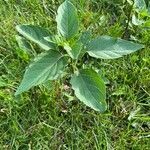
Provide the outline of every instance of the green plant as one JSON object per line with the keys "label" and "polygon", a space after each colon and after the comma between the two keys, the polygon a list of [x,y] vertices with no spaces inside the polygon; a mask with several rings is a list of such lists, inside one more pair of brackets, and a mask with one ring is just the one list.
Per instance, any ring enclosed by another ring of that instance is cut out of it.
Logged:
{"label": "green plant", "polygon": [[133,8],[131,9],[133,9],[132,12],[132,24],[136,26],[141,26],[145,28],[145,29],[149,29],[150,25],[150,2],[147,1],[147,2],[144,0],[135,0],[132,2],[129,3],[131,4]]}
{"label": "green plant", "polygon": [[92,38],[88,31],[79,33],[79,23],[76,9],[72,3],[67,0],[58,8],[58,10],[56,18],[58,34],[56,35],[51,35],[47,30],[42,28],[38,26],[30,25],[18,25],[16,28],[18,32],[26,38],[38,44],[42,49],[46,50],[46,51],[37,56],[34,60],[25,71],[24,77],[22,81],[15,94],[16,95],[28,90],[32,87],[44,83],[48,80],[54,80],[59,79],[66,76],[66,70],[67,72],[67,77],[71,78],[70,82],[77,98],[83,102],[88,106],[98,111],[103,112],[107,109],[106,98],[106,89],[105,84],[101,76],[95,70],[90,67],[85,66],[82,60],[83,56],[88,53],[92,57],[104,59],[113,59],[121,57],[124,55],[134,52],[139,49],[143,48],[143,45],[124,40],[119,38],[115,38],[108,36],[101,36],[94,38]]}

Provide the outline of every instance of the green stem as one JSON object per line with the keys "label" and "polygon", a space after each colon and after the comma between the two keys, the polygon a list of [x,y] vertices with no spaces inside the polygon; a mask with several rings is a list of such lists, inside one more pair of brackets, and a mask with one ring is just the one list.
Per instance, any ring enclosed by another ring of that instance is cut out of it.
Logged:
{"label": "green stem", "polygon": [[[130,8],[129,12],[127,16],[127,20],[128,18],[124,32],[122,36],[123,39],[126,38],[129,26],[129,25],[131,18],[133,8],[134,4],[134,1]],[[126,2],[127,4],[127,1]]]}
{"label": "green stem", "polygon": [[72,61],[74,60],[71,61],[72,73],[74,73],[78,71],[77,64],[78,60]]}

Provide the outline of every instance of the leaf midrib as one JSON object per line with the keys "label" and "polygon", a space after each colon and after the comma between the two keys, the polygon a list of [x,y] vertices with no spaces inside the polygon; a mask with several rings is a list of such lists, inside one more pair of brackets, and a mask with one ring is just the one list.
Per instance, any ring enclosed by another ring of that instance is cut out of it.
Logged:
{"label": "leaf midrib", "polygon": [[[91,94],[94,99],[94,100],[98,105],[98,106],[103,103],[100,101],[98,103],[97,98],[95,98],[92,92],[91,93],[88,87],[89,86],[86,86],[84,79],[82,76],[85,76],[82,74],[81,78],[82,82],[87,90],[89,94]],[[99,89],[97,90],[101,92],[100,93],[104,96],[103,94]],[[96,87],[92,85],[94,88]],[[92,84],[87,83],[90,85]],[[89,101],[88,101],[88,102],[92,103]],[[87,75],[86,74],[86,76],[87,76]]]}

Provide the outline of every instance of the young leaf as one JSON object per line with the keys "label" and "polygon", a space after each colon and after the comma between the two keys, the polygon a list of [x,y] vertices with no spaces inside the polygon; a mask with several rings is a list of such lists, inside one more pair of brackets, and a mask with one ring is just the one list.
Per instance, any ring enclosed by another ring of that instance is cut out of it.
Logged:
{"label": "young leaf", "polygon": [[145,0],[134,0],[134,6],[138,11],[142,11],[146,9],[146,5]]}
{"label": "young leaf", "polygon": [[53,49],[55,46],[55,44],[47,41],[43,38],[51,35],[50,34],[46,29],[45,29],[41,27],[32,25],[17,25],[16,28],[19,33],[28,39],[36,43],[42,48],[46,50]]}
{"label": "young leaf", "polygon": [[79,100],[80,100],[88,106],[92,108],[97,111],[103,112],[107,109],[107,105],[105,100],[106,98],[106,88],[104,82],[101,78],[94,70],[88,69],[84,69],[80,71],[78,75],[73,75],[72,79],[71,80],[72,87],[75,92],[75,94]]}
{"label": "young leaf", "polygon": [[51,35],[53,36],[44,37],[45,40],[49,42],[54,43],[58,45],[63,42],[62,36],[61,38],[59,35]]}
{"label": "young leaf", "polygon": [[31,53],[32,48],[30,44],[26,41],[27,40],[22,37],[17,35],[16,38],[17,44],[18,42],[19,47],[23,52],[28,54]]}
{"label": "young leaf", "polygon": [[74,46],[73,44],[72,51],[71,52],[73,57],[71,58],[75,59],[79,59],[78,58],[81,52],[82,48],[82,43],[78,42],[77,43],[76,42]]}
{"label": "young leaf", "polygon": [[133,13],[132,18],[132,22],[133,24],[139,26],[137,25],[142,25],[144,22],[144,20],[142,20],[138,19]]}
{"label": "young leaf", "polygon": [[79,42],[75,43],[71,48],[70,46],[66,44],[65,46],[64,44],[64,48],[72,59],[78,59],[79,56],[82,48],[82,43]]}
{"label": "young leaf", "polygon": [[91,39],[91,35],[90,31],[87,31],[83,32],[80,38],[81,43],[82,43],[86,46],[90,40]]}
{"label": "young leaf", "polygon": [[66,66],[66,60],[59,52],[52,50],[45,53],[41,54],[36,58],[35,59],[33,63],[28,67],[24,75],[24,77],[22,81],[15,94],[16,95],[17,95],[25,91],[26,91],[32,87],[40,84],[43,83],[48,80],[54,80],[58,78],[63,71],[65,66]]}
{"label": "young leaf", "polygon": [[86,49],[87,45],[91,39],[91,32],[90,31],[86,31],[82,33],[80,37],[79,41],[83,44],[82,49],[80,52],[79,59],[81,59],[84,55],[86,53]]}
{"label": "young leaf", "polygon": [[19,46],[19,48],[16,48],[16,54],[23,60],[28,61],[29,59],[30,54],[31,54],[33,49],[32,48],[29,42],[23,37],[16,35],[16,40]]}
{"label": "young leaf", "polygon": [[107,59],[113,59],[118,58],[136,51],[142,48],[144,48],[144,46],[140,44],[134,43],[130,41],[122,40],[124,39],[115,38],[108,36],[101,36],[97,38],[90,41],[87,46],[87,52],[88,52],[90,56],[98,58]]}
{"label": "young leaf", "polygon": [[56,17],[57,25],[58,32],[63,36],[68,39],[72,38],[77,33],[78,29],[78,18],[76,9],[72,3],[67,0],[64,3],[59,6],[58,10],[57,14],[58,13]]}

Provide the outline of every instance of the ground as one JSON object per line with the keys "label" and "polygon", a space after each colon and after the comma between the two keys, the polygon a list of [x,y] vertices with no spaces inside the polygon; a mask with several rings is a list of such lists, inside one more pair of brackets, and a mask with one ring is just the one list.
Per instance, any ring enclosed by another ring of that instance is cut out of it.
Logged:
{"label": "ground", "polygon": [[[125,150],[129,149],[138,150],[148,150],[150,146],[150,86],[150,35],[148,30],[140,26],[134,26],[130,21],[127,26],[127,20],[131,19],[130,12],[130,5],[126,2],[114,0],[109,1],[109,3],[105,0],[74,0],[73,3],[77,7],[81,23],[80,30],[89,28],[95,36],[104,34],[136,41],[145,45],[145,48],[133,54],[114,60],[97,60],[89,58],[92,63],[96,64],[96,67],[101,70],[109,82],[107,85],[107,100],[108,108],[105,113],[99,113],[87,107],[76,99],[72,101],[64,95],[64,89],[60,88],[60,83],[55,81],[53,85],[48,82],[47,87],[37,87],[32,89],[28,92],[26,92],[19,96],[15,97],[14,93],[22,78],[25,68],[33,57],[32,55],[28,55],[19,48],[15,38],[16,34],[15,26],[19,24],[30,24],[39,25],[49,29],[52,33],[56,33],[56,27],[55,16],[58,6],[64,1],[42,0],[4,0],[0,2],[0,64],[0,149],[9,150],[47,150],[51,149],[86,150],[102,150],[106,149]],[[36,52],[42,51],[36,45],[32,44]]]}

